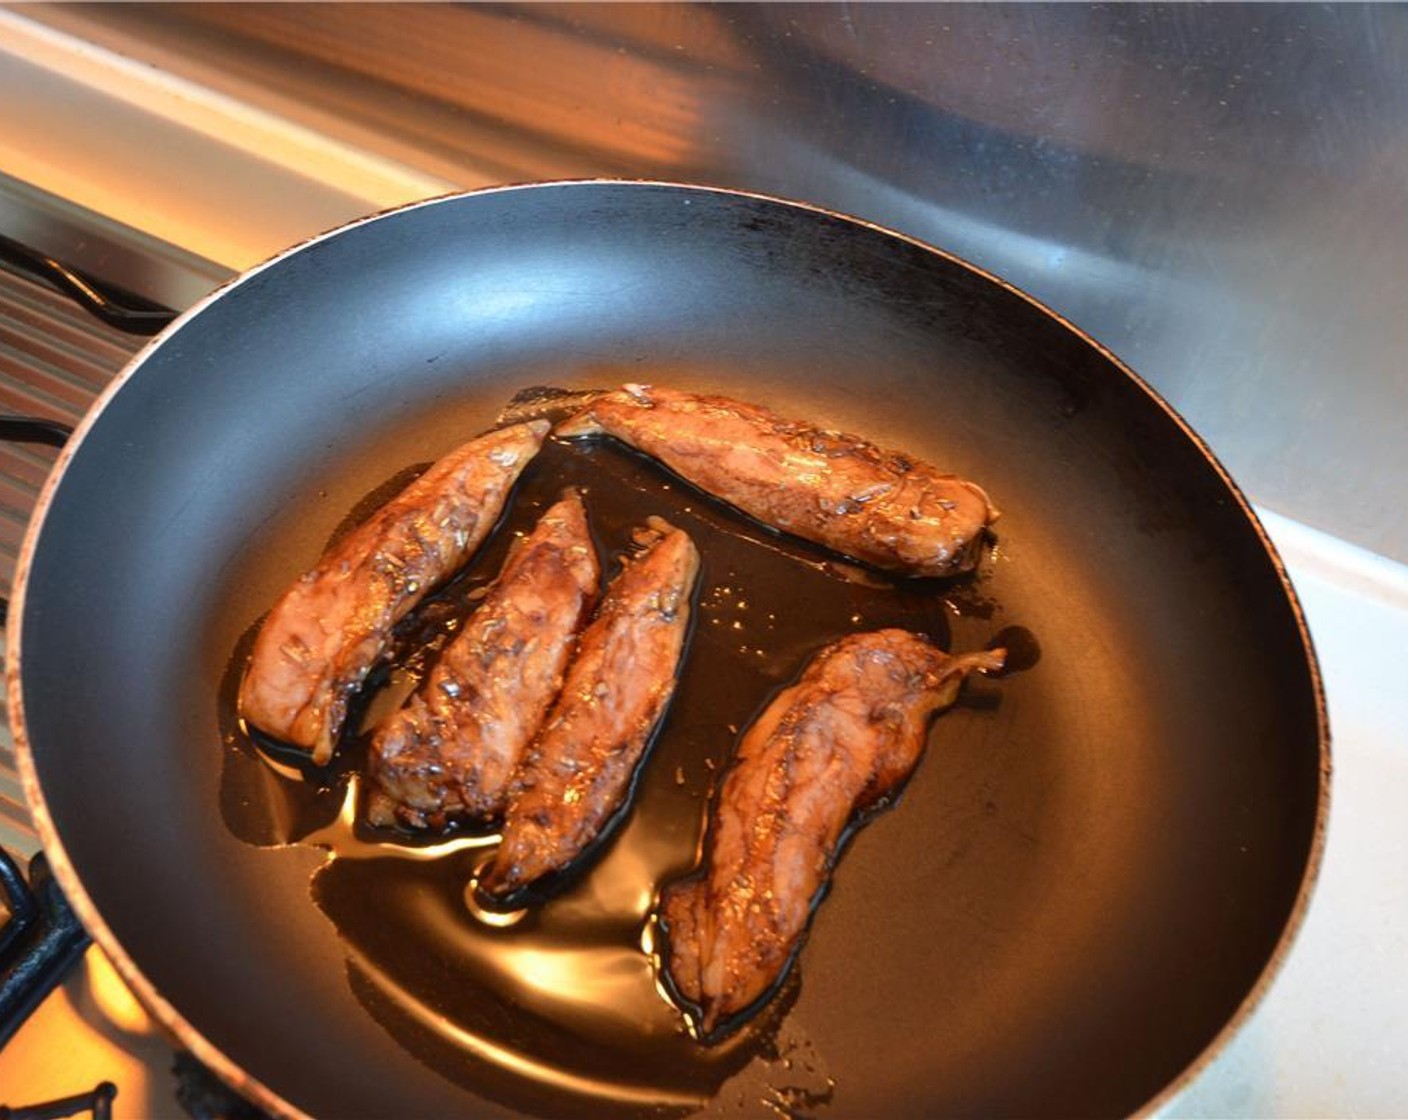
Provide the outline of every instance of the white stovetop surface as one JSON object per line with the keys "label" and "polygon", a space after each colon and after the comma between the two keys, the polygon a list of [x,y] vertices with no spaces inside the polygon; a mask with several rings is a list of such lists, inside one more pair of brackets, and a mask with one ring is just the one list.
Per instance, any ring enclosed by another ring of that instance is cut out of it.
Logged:
{"label": "white stovetop surface", "polygon": [[[1408,1117],[1408,863],[1408,672],[1408,569],[1261,509],[1301,597],[1324,672],[1335,746],[1331,817],[1322,872],[1304,925],[1285,965],[1263,1002],[1223,1053],[1163,1113],[1170,1118]],[[168,1073],[171,1053],[93,949],[84,965],[0,1054],[0,1104],[31,1104],[72,1094],[108,1077],[120,1087],[113,1114],[119,1120],[179,1116]],[[107,1042],[75,1026],[96,1002],[108,1017]],[[59,1053],[50,1045],[57,1031],[66,1043]]]}

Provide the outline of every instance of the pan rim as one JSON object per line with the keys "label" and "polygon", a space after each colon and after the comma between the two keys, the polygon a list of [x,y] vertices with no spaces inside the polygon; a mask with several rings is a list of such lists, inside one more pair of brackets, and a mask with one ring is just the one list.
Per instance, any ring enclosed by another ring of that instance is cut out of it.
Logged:
{"label": "pan rim", "polygon": [[61,451],[40,492],[21,544],[14,578],[6,640],[6,690],[20,782],[54,874],[80,921],[132,990],[167,1032],[230,1086],[259,1107],[276,1116],[301,1118],[309,1116],[241,1067],[201,1034],[150,982],[113,933],[88,894],[56,828],[41,787],[25,714],[22,680],[24,622],[28,583],[34,555],[57,490],[84,441],[112,400],[161,346],[212,303],[285,259],[342,234],[395,215],[472,197],[583,186],[664,189],[752,200],[828,218],[892,238],[943,259],[1020,298],[1105,358],[1151,400],[1192,444],[1225,487],[1251,527],[1277,577],[1290,608],[1310,678],[1317,724],[1319,788],[1311,843],[1291,911],[1258,976],[1221,1028],[1183,1070],[1132,1114],[1140,1117],[1160,1113],[1220,1056],[1262,1002],[1290,954],[1301,931],[1323,863],[1331,798],[1331,738],[1324,682],[1303,607],[1277,549],[1245,494],[1204,440],[1158,392],[1107,347],[1040,300],[1002,278],[938,246],[880,224],[813,203],[755,191],[657,179],[588,177],[521,182],[447,193],[371,212],[295,243],[226,281],[193,305],[144,345],[100,392]]}

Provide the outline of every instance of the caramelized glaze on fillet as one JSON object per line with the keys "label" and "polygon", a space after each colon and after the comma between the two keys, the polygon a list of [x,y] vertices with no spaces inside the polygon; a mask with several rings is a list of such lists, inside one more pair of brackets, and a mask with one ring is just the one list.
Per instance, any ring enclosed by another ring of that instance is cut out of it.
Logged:
{"label": "caramelized glaze on fillet", "polygon": [[511,791],[500,847],[481,878],[480,889],[491,898],[506,899],[550,873],[566,868],[589,846],[624,801],[639,762],[671,699],[687,633],[700,556],[688,534],[652,517],[646,550],[632,559],[607,589],[598,617],[584,631],[561,694],[537,743],[530,749]]}
{"label": "caramelized glaze on fillet", "polygon": [[663,891],[659,910],[668,946],[666,969],[677,993],[700,1012],[700,1032],[705,1037],[765,996],[781,978],[804,933],[815,901],[830,875],[840,840],[851,821],[898,789],[914,769],[924,749],[929,718],[952,703],[966,673],[1001,669],[1005,654],[1000,650],[950,657],[920,637],[902,630],[884,630],[846,637],[817,654],[796,684],[781,692],[744,735],[714,805],[703,873],[674,883]]}
{"label": "caramelized glaze on fillet", "polygon": [[493,587],[445,651],[420,690],[377,730],[368,758],[368,820],[380,826],[398,821],[412,827],[441,827],[457,817],[488,821],[502,815],[511,777],[557,695],[579,631],[595,599],[600,573],[582,501],[573,491],[545,512],[531,534],[516,544]]}
{"label": "caramelized glaze on fillet", "polygon": [[262,624],[239,694],[239,711],[248,722],[277,739],[310,750],[314,763],[328,762],[346,717],[349,702],[388,647],[392,628],[427,594],[466,562],[493,527],[517,478],[542,445],[549,425],[540,420],[495,431],[453,450],[324,555],[316,567],[304,573],[273,608]]}
{"label": "caramelized glaze on fillet", "polygon": [[920,576],[950,576],[972,568],[977,561],[984,530],[998,515],[982,488],[898,452],[884,450],[856,437],[781,418],[767,409],[733,400],[644,385],[627,385],[596,400],[556,430],[560,436],[584,436],[604,433],[654,457],[693,484],[763,522],[884,569]]}

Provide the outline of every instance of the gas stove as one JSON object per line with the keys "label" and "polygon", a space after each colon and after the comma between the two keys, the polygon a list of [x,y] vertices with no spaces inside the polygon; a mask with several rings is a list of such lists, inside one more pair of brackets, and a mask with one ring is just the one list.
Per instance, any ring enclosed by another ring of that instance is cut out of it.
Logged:
{"label": "gas stove", "polygon": [[[912,183],[883,182],[807,149],[797,135],[739,130],[736,103],[719,94],[712,119],[702,118],[703,91],[737,89],[756,57],[718,27],[724,16],[667,14],[633,22],[614,8],[570,16],[546,8],[522,13],[483,9],[460,15],[511,55],[515,48],[595,76],[622,53],[642,88],[629,129],[613,134],[607,104],[581,93],[572,116],[555,116],[546,92],[458,121],[408,96],[376,103],[388,113],[419,114],[421,151],[371,143],[375,120],[318,131],[354,87],[338,85],[328,58],[308,74],[303,103],[240,102],[240,82],[274,88],[275,73],[231,66],[218,95],[196,88],[182,41],[150,40],[170,70],[143,69],[124,54],[140,12],[112,16],[105,49],[66,42],[63,33],[0,10],[0,82],[51,94],[46,109],[68,106],[76,143],[104,150],[103,121],[122,119],[127,142],[161,154],[160,176],[179,182],[178,159],[217,161],[223,188],[188,200],[175,188],[155,202],[129,183],[124,199],[146,197],[150,214],[108,203],[101,191],[127,173],[76,175],[70,191],[52,174],[46,190],[3,174],[40,178],[41,163],[16,167],[17,141],[0,152],[0,231],[173,308],[187,307],[236,270],[297,239],[365,211],[454,188],[531,178],[602,173],[669,174],[812,197],[942,242],[1030,287],[1151,372],[1158,354],[1116,337],[1128,324],[1098,316],[1133,299],[1130,275],[1036,237],[1004,236],[971,216],[925,205]],[[1323,868],[1305,925],[1270,992],[1236,1038],[1165,1111],[1171,1116],[1403,1115],[1408,1105],[1400,1058],[1408,1044],[1408,816],[1408,698],[1399,664],[1408,643],[1408,568],[1279,513],[1286,492],[1256,476],[1242,477],[1302,599],[1324,674],[1334,742],[1332,813]],[[0,1116],[253,1116],[166,1038],[96,947],[88,947],[0,1052]],[[45,281],[0,267],[0,410],[72,425],[143,342],[95,318]],[[25,522],[57,452],[43,443],[0,443],[0,592],[7,592]],[[9,733],[0,732],[0,843],[23,866],[40,847],[20,791]],[[735,151],[763,153],[770,171],[748,177],[738,164],[710,166],[672,130],[729,130]],[[234,214],[235,199],[249,192],[280,205]],[[252,21],[249,35],[274,42],[270,13]],[[1187,294],[1161,279],[1151,292],[1170,305]],[[1050,278],[1088,281],[1089,291],[1040,285]],[[692,38],[689,62],[675,53],[675,35]],[[15,126],[40,130],[50,118],[36,112]],[[451,151],[450,134],[476,141],[472,149]],[[46,17],[58,25],[84,18],[66,10]],[[1231,460],[1201,415],[1190,416]],[[719,35],[703,39],[697,25],[711,20]],[[1097,291],[1106,280],[1121,286],[1117,298]],[[1191,415],[1199,403],[1168,394]],[[1142,333],[1158,342],[1152,312]],[[332,35],[308,50],[335,50]],[[235,19],[219,5],[211,21]],[[408,89],[422,79],[398,74]]]}
{"label": "gas stove", "polygon": [[[1408,570],[1263,509],[1260,515],[1279,546],[1305,606],[1323,665],[1336,743],[1335,805],[1322,879],[1295,951],[1263,1005],[1229,1048],[1168,1108],[1168,1115],[1299,1115],[1307,1111],[1332,1113],[1351,1099],[1359,1112],[1392,1111],[1398,1101],[1397,1049],[1388,1042],[1402,1032],[1398,996],[1405,990],[1403,929],[1408,928],[1408,895],[1398,871],[1408,853],[1408,829],[1393,808],[1408,791],[1408,758],[1403,751],[1402,728],[1408,725],[1408,698],[1393,683],[1396,651],[1408,648]],[[0,1103],[25,1116],[19,1107],[49,1104],[115,1117],[257,1115],[169,1042],[96,947],[88,947],[0,1053]],[[103,323],[40,280],[0,270],[0,407],[37,414],[53,424],[75,423],[96,393],[138,349],[142,341]],[[7,591],[23,526],[54,454],[52,446],[10,443],[0,446],[0,588]],[[34,855],[39,844],[21,796],[8,732],[0,752],[0,843],[22,861]]]}

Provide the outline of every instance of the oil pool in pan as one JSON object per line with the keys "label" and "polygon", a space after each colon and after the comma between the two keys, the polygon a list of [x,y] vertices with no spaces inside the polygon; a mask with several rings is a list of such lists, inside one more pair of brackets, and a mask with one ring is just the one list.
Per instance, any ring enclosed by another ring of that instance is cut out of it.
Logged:
{"label": "oil pool in pan", "polygon": [[[398,656],[371,684],[360,735],[345,743],[331,768],[307,776],[251,742],[236,719],[234,697],[255,631],[246,635],[230,664],[220,701],[226,754],[221,806],[227,828],[246,843],[262,846],[315,845],[333,853],[312,879],[312,895],[345,943],[352,988],[376,1020],[418,1058],[472,1091],[524,1111],[590,1115],[698,1108],[755,1056],[776,1054],[778,1034],[806,961],[783,982],[784,989],[752,1023],[719,1047],[695,1043],[656,985],[649,920],[659,886],[694,866],[710,794],[738,735],[777,689],[793,680],[814,651],[841,634],[895,626],[924,633],[947,650],[951,618],[977,614],[985,627],[993,609],[973,581],[894,580],[851,567],[821,548],[779,536],[703,496],[650,461],[609,441],[549,442],[521,479],[503,523],[464,572],[418,611],[401,632]],[[471,882],[495,838],[459,832],[425,838],[368,829],[356,822],[357,779],[370,727],[413,688],[479,592],[499,569],[509,544],[571,485],[583,493],[607,577],[615,573],[634,527],[656,514],[689,531],[703,554],[693,631],[675,700],[639,774],[634,797],[584,868],[542,905],[506,915],[487,913],[474,902]],[[1014,668],[1030,667],[1039,655],[1034,638],[1018,626],[988,644],[1009,644]],[[359,504],[338,531],[344,532],[408,482],[414,472],[402,471]],[[829,1093],[824,1069],[812,1068],[810,1087],[782,1089],[816,1104]],[[972,688],[978,702],[998,703],[998,685]]]}

